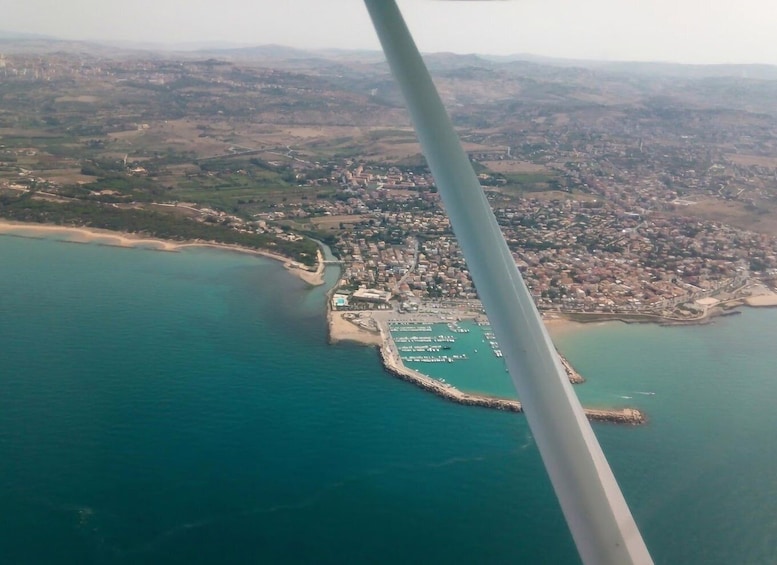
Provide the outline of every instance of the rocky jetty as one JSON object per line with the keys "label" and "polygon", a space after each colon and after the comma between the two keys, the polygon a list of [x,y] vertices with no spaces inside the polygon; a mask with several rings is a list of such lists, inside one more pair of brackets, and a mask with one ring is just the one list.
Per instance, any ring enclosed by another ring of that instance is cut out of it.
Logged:
{"label": "rocky jetty", "polygon": [[562,365],[569,379],[572,384],[580,384],[585,382],[585,378],[576,371],[564,356],[559,353],[559,357]]}
{"label": "rocky jetty", "polygon": [[[499,410],[517,412],[523,412],[521,403],[517,400],[499,398],[465,393],[449,384],[441,382],[419,372],[404,366],[398,354],[392,350],[389,340],[384,340],[384,344],[380,349],[381,359],[386,370],[391,374],[401,379],[412,383],[421,388],[453,402],[464,405],[477,406]],[[584,412],[590,420],[614,423],[636,425],[643,424],[646,420],[645,416],[640,410],[632,408],[616,409],[598,409],[584,408]],[[568,373],[571,368],[566,360],[562,360]]]}

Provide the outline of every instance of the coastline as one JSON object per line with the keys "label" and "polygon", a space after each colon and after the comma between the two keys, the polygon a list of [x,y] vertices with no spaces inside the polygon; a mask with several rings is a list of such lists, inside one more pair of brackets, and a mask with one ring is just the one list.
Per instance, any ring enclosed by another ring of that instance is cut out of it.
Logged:
{"label": "coastline", "polygon": [[589,322],[582,322],[565,317],[563,314],[554,314],[549,315],[545,314],[542,315],[543,322],[548,332],[553,339],[562,335],[590,328],[592,324]]}
{"label": "coastline", "polygon": [[[335,312],[327,299],[326,308],[330,343],[349,341],[378,347],[384,369],[390,374],[446,399],[460,404],[480,406],[494,409],[521,412],[522,407],[519,401],[478,394],[465,393],[447,383],[443,383],[404,365],[392,339],[385,320],[379,321],[364,313]],[[587,327],[617,322],[626,323],[655,323],[663,326],[700,325],[711,323],[714,318],[739,314],[738,308],[744,306],[757,308],[777,307],[777,293],[760,284],[745,286],[755,292],[747,296],[739,296],[705,309],[702,316],[693,319],[681,320],[648,314],[570,313],[553,312],[543,314],[543,321],[548,332],[554,338],[569,332],[578,331]],[[589,420],[638,425],[646,423],[648,418],[641,410],[633,408],[583,408]],[[559,351],[560,360],[571,382],[577,384],[586,381]]]}
{"label": "coastline", "polygon": [[[751,282],[739,288],[737,292],[749,291],[748,293],[717,301],[713,305],[704,306],[703,312],[696,317],[680,318],[647,313],[614,313],[592,312],[559,312],[545,313],[543,317],[549,330],[553,333],[551,326],[558,320],[564,320],[573,327],[582,327],[587,324],[617,322],[629,324],[653,323],[663,326],[679,326],[702,325],[712,323],[715,318],[740,314],[738,309],[742,307],[761,308],[777,307],[777,293],[761,282]],[[560,326],[563,332],[565,326],[563,321]]]}
{"label": "coastline", "polygon": [[[282,262],[285,269],[311,286],[324,285],[325,262],[321,249],[317,249],[317,269],[313,271],[293,260],[270,251],[243,247],[237,245],[198,240],[176,241],[96,228],[19,222],[0,218],[0,235],[34,238],[49,238],[70,243],[94,243],[113,247],[138,248],[168,252],[176,252],[188,247],[205,247],[260,256]],[[348,341],[378,347],[384,367],[388,373],[456,403],[519,412],[523,411],[519,401],[474,393],[466,393],[405,366],[394,346],[385,320],[375,320],[370,313],[339,312],[332,309],[329,300],[336,286],[327,293],[326,313],[329,343]],[[616,322],[631,323],[656,323],[660,325],[698,325],[710,323],[714,317],[738,314],[737,308],[743,306],[756,307],[777,307],[777,294],[762,285],[748,285],[742,288],[756,289],[757,293],[728,299],[704,310],[703,314],[695,318],[679,319],[650,314],[583,313],[552,312],[543,314],[543,320],[548,331],[554,337],[570,331],[576,331],[592,324]],[[632,424],[646,423],[646,414],[634,408],[612,409],[583,408],[590,420]],[[563,366],[572,383],[580,383],[586,380],[559,354]]]}
{"label": "coastline", "polygon": [[[404,365],[391,337],[387,322],[379,316],[375,320],[369,313],[339,312],[333,311],[328,299],[326,304],[329,342],[351,341],[379,348],[382,364],[388,373],[446,399],[460,404],[481,406],[494,409],[521,412],[522,407],[519,401],[478,394],[465,393],[447,383],[443,383]],[[689,319],[679,319],[649,314],[579,313],[545,312],[542,317],[546,328],[552,338],[590,326],[616,322],[627,323],[655,323],[663,326],[700,325],[711,323],[714,318],[739,314],[738,308],[744,306],[757,308],[777,307],[777,293],[760,283],[747,284],[739,290],[749,290],[751,294],[737,296],[705,308],[701,316]],[[590,420],[639,425],[647,421],[646,415],[638,409],[632,408],[583,408]],[[586,381],[559,352],[560,360],[570,380],[574,385]]]}
{"label": "coastline", "polygon": [[[284,267],[292,274],[312,286],[324,285],[324,272],[325,266],[320,248],[317,252],[317,269],[312,271],[296,261],[270,251],[242,247],[237,245],[195,240],[181,242],[157,238],[151,238],[125,232],[118,232],[95,228],[19,222],[0,219],[0,235],[7,235],[32,238],[52,238],[71,243],[95,243],[101,245],[126,248],[142,248],[165,252],[177,252],[188,247],[205,247],[255,255],[282,262]],[[56,238],[58,233],[64,234],[63,238]]]}
{"label": "coastline", "polygon": [[345,341],[355,342],[360,344],[374,346],[382,346],[384,341],[380,331],[358,325],[344,316],[349,312],[342,312],[334,311],[327,305],[328,339],[329,343],[334,344]]}

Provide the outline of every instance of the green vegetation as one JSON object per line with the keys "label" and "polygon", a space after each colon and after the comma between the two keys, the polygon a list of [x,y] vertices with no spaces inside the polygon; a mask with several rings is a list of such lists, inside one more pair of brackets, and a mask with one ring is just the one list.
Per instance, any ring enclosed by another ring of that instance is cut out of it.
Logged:
{"label": "green vegetation", "polygon": [[187,174],[185,178],[177,181],[175,186],[165,197],[171,200],[192,201],[221,210],[236,211],[241,204],[261,202],[280,202],[290,198],[298,200],[308,196],[310,189],[299,186],[295,171],[287,167],[275,167],[260,159],[244,157],[222,157],[198,161],[199,172]]}
{"label": "green vegetation", "polygon": [[415,132],[411,130],[387,129],[377,129],[371,131],[366,135],[366,139],[370,141],[382,141],[389,144],[398,144],[413,143],[417,141],[417,138]]}
{"label": "green vegetation", "polygon": [[0,217],[18,221],[99,228],[179,241],[198,240],[237,245],[248,248],[273,250],[282,255],[290,257],[308,266],[314,266],[316,262],[317,243],[307,239],[291,242],[273,235],[239,232],[223,224],[196,221],[170,213],[165,213],[134,208],[119,208],[109,204],[81,201],[58,203],[33,198],[29,193],[21,197],[0,196]]}
{"label": "green vegetation", "polygon": [[542,192],[552,190],[560,190],[561,184],[556,176],[550,173],[496,173],[491,175],[491,178],[481,182],[485,186],[501,186],[502,190],[506,192]]}

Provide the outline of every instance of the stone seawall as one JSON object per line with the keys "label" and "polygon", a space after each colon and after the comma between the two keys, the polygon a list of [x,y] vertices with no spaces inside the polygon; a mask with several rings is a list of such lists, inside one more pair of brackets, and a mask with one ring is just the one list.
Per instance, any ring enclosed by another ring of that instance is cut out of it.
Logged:
{"label": "stone seawall", "polygon": [[559,358],[562,365],[569,379],[572,384],[580,384],[585,382],[585,378],[576,371],[564,356],[559,353]]}
{"label": "stone seawall", "polygon": [[[477,406],[499,410],[517,412],[523,412],[521,403],[517,400],[506,399],[465,393],[450,385],[439,381],[412,369],[405,367],[398,355],[392,352],[389,340],[384,339],[384,344],[379,350],[384,367],[391,374],[450,401],[464,405]],[[596,409],[584,408],[584,412],[590,420],[624,424],[637,425],[645,423],[646,419],[644,414],[640,410],[631,408],[617,409]]]}

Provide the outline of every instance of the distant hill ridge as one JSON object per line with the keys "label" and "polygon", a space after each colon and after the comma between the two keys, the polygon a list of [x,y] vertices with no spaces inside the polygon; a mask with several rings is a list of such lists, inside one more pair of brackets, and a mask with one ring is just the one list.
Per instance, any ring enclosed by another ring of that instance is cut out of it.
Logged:
{"label": "distant hill ridge", "polygon": [[[128,51],[141,51],[192,56],[222,57],[232,59],[262,59],[281,61],[361,62],[371,64],[384,62],[381,51],[330,49],[307,50],[276,44],[250,46],[221,42],[182,43],[174,44],[131,42],[89,41],[65,40],[43,35],[0,30],[0,44],[4,50],[15,52],[31,51],[37,53],[49,51],[83,51],[91,46],[96,53],[105,56],[114,48],[117,55],[126,55]],[[610,73],[690,79],[719,78],[725,77],[777,81],[777,66],[764,64],[688,64],[661,62],[580,60],[549,57],[523,53],[505,56],[482,54],[430,53],[424,55],[431,69],[438,72],[469,68],[514,69],[522,65],[585,69]]]}
{"label": "distant hill ridge", "polygon": [[27,33],[19,32],[15,32],[0,30],[0,40],[46,40],[59,41],[53,37],[44,35]]}

